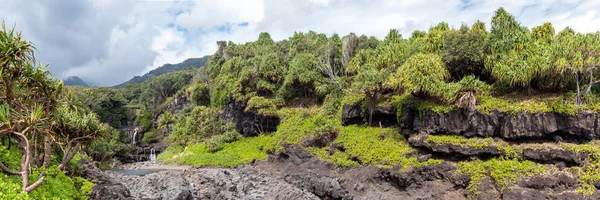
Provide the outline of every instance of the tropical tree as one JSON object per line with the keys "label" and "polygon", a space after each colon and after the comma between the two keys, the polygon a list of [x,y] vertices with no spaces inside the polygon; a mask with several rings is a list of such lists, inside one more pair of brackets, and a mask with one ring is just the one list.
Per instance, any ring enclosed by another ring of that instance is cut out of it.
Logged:
{"label": "tropical tree", "polygon": [[[21,33],[17,33],[13,29],[7,30],[3,22],[0,34],[0,135],[11,134],[16,136],[19,140],[19,146],[22,152],[21,171],[12,170],[0,163],[0,167],[7,173],[22,176],[22,191],[31,192],[45,181],[45,173],[41,173],[41,178],[29,185],[30,164],[40,146],[44,144],[43,153],[43,165],[49,165],[51,149],[50,138],[54,137],[48,126],[50,122],[51,114],[55,109],[58,98],[62,89],[62,82],[49,78],[49,73],[42,65],[35,66],[34,48],[32,44],[21,39]],[[38,139],[43,137],[43,143]],[[33,163],[39,163],[36,159]]]}
{"label": "tropical tree", "polygon": [[392,29],[383,41],[378,45],[376,49],[367,49],[361,50],[355,58],[350,62],[348,70],[355,75],[351,86],[351,91],[358,91],[367,97],[368,103],[369,125],[372,125],[372,115],[376,108],[379,99],[384,91],[390,88],[387,82],[391,75],[404,61],[409,52],[408,44],[396,30]]}
{"label": "tropical tree", "polygon": [[443,50],[441,56],[452,76],[455,80],[459,80],[465,76],[473,74],[473,75],[480,76],[484,73],[484,67],[485,51],[487,39],[489,33],[485,30],[485,25],[480,22],[476,22],[470,30],[464,24],[460,31],[455,30],[447,31],[444,40]]}
{"label": "tropical tree", "polygon": [[583,103],[582,96],[591,92],[591,87],[600,81],[594,77],[594,70],[600,66],[600,33],[575,34],[571,29],[564,29],[566,30],[561,32],[553,44],[553,58],[555,58],[555,66],[562,72],[571,72],[576,80],[576,99],[575,104],[580,105]]}
{"label": "tropical tree", "polygon": [[519,89],[523,89],[532,90],[532,83],[535,79],[543,76],[547,73],[551,73],[553,68],[549,68],[551,60],[551,53],[549,44],[544,40],[535,40],[532,35],[526,27],[522,27],[505,9],[499,8],[492,19],[492,27],[490,35],[490,42],[485,63],[485,67],[489,70],[491,74],[500,84]]}
{"label": "tropical tree", "polygon": [[171,112],[169,111],[165,111],[160,117],[158,120],[158,128],[165,129],[167,134],[170,132],[170,126],[176,122],[175,119],[175,118]]}
{"label": "tropical tree", "polygon": [[445,81],[449,77],[449,73],[445,66],[440,56],[433,54],[415,54],[408,59],[401,67],[399,67],[391,81],[393,85],[400,86],[404,88],[406,92],[419,96],[438,97],[438,98],[447,99],[445,95],[447,87]]}

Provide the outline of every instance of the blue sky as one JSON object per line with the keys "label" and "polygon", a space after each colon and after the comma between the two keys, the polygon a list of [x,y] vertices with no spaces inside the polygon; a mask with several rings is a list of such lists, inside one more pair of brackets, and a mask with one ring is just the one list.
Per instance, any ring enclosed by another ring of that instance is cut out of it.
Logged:
{"label": "blue sky", "polygon": [[166,63],[177,63],[191,57],[199,57],[214,53],[217,40],[229,40],[239,43],[255,40],[260,32],[267,31],[277,40],[284,39],[292,35],[294,31],[315,31],[330,34],[337,33],[343,36],[350,32],[371,35],[381,38],[392,28],[400,30],[405,36],[416,30],[425,30],[443,20],[458,28],[462,23],[470,24],[479,19],[489,24],[493,11],[502,6],[515,16],[522,24],[530,27],[551,21],[557,30],[570,26],[579,32],[594,32],[600,30],[600,1],[575,0],[571,1],[549,0],[518,1],[510,0],[410,0],[406,1],[386,0],[218,0],[190,0],[180,1],[158,0],[82,0],[78,1],[58,0],[1,0],[0,19],[22,31],[25,38],[36,44],[38,60],[49,65],[48,69],[57,77],[79,76],[91,84],[108,86],[120,83]]}

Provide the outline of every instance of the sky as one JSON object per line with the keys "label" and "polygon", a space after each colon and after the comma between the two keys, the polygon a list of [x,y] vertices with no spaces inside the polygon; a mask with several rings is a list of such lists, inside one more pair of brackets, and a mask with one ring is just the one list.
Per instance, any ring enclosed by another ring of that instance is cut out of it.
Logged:
{"label": "sky", "polygon": [[216,41],[223,40],[243,43],[257,39],[260,32],[269,32],[274,40],[286,39],[296,31],[305,32],[311,30],[330,35],[336,33],[342,36],[351,32],[382,38],[392,29],[397,29],[406,37],[415,30],[426,30],[444,20],[457,29],[463,23],[470,25],[477,20],[485,21],[489,30],[491,17],[497,8],[503,7],[512,14],[524,25],[530,27],[551,21],[558,32],[568,25],[579,32],[594,32],[600,30],[600,0],[532,0],[528,1],[504,0],[308,0],[184,0],[180,1],[164,0],[0,0],[0,20],[23,33],[23,38],[32,42],[37,49],[36,56],[38,60],[47,65],[53,76],[60,78],[79,76],[91,85],[110,86],[124,82],[135,76],[143,74],[166,63],[178,63],[188,58],[214,54],[217,48]]}

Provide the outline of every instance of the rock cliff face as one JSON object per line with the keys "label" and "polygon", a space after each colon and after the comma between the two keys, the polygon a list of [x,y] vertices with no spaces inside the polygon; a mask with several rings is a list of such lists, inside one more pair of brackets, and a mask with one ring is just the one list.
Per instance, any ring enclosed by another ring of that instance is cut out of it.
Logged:
{"label": "rock cliff face", "polygon": [[280,120],[278,117],[264,116],[251,112],[244,112],[246,106],[244,103],[240,102],[230,99],[223,108],[223,112],[221,116],[221,119],[235,124],[237,131],[244,135],[246,137],[252,136],[256,136],[263,132],[275,132]]}
{"label": "rock cliff face", "polygon": [[501,138],[509,140],[524,139],[536,139],[553,138],[557,136],[568,138],[581,139],[595,139],[599,137],[598,113],[590,112],[582,112],[573,116],[557,113],[539,113],[533,114],[525,112],[519,112],[514,114],[494,111],[490,114],[462,109],[439,113],[428,110],[424,110],[420,114],[416,107],[406,106],[403,110],[400,125],[404,133],[410,134],[415,133],[424,132],[436,134],[446,134],[459,135],[467,137],[492,137]]}
{"label": "rock cliff face", "polygon": [[[456,163],[475,159],[484,161],[493,158],[506,158],[531,161],[558,170],[520,178],[504,187],[497,184],[492,176],[487,175],[481,179],[476,189],[479,193],[472,197],[476,199],[600,199],[600,193],[597,189],[593,194],[585,195],[578,191],[581,186],[583,177],[577,169],[587,169],[594,168],[591,153],[596,151],[578,145],[594,144],[595,140],[600,139],[599,113],[592,111],[584,111],[574,115],[558,113],[540,113],[518,112],[513,113],[494,111],[487,113],[476,110],[471,107],[459,108],[445,112],[435,112],[431,110],[421,109],[412,104],[402,106],[402,110],[398,118],[390,109],[389,115],[374,115],[374,122],[389,125],[393,123],[382,123],[398,119],[397,126],[406,137],[410,145],[418,149],[418,158],[421,162],[431,157],[446,160],[442,164],[432,165],[412,169],[408,172],[382,171],[380,177],[388,182],[392,183],[400,190],[411,191],[413,197],[428,199],[460,199],[472,194],[465,190],[470,181],[470,177],[457,173]],[[342,125],[363,124],[365,117],[360,104],[343,106]],[[419,195],[420,187],[435,188],[436,192],[430,189],[427,193]],[[453,190],[459,191],[456,197],[443,195],[451,195]],[[592,187],[600,188],[600,181],[596,181]],[[391,106],[380,106],[377,111],[387,108],[394,108]],[[449,186],[451,190],[442,190]]]}
{"label": "rock cliff face", "polygon": [[[361,102],[358,102],[354,104],[344,105],[342,109],[342,125],[359,124],[367,124],[368,114],[362,107]],[[398,121],[396,117],[396,110],[393,106],[389,105],[383,105],[381,106],[377,106],[372,116],[373,126],[379,126],[379,122],[384,127],[396,126]]]}

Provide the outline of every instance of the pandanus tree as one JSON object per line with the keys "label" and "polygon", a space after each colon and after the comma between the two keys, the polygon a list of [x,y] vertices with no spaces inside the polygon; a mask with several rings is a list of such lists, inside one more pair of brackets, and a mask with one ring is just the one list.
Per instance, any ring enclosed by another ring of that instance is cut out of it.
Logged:
{"label": "pandanus tree", "polygon": [[558,35],[552,46],[552,50],[555,66],[562,72],[571,72],[576,80],[576,99],[575,104],[580,105],[583,103],[582,96],[591,92],[592,86],[600,82],[600,79],[595,78],[594,74],[594,70],[600,66],[600,33],[575,34],[571,29],[567,28]]}
{"label": "pandanus tree", "polygon": [[382,94],[386,89],[390,89],[388,81],[391,76],[396,70],[405,60],[408,55],[409,48],[406,40],[404,40],[397,30],[392,29],[381,43],[374,49],[364,49],[359,52],[350,63],[348,69],[349,73],[356,74],[353,78],[353,82],[351,86],[351,90],[357,91],[363,94],[367,97],[368,103],[367,107],[369,116],[368,123],[372,126],[372,115]]}
{"label": "pandanus tree", "polygon": [[[21,39],[21,34],[12,29],[8,30],[3,23],[0,33],[0,135],[11,135],[17,138],[21,155],[20,169],[11,169],[0,162],[0,167],[6,174],[19,175],[22,179],[22,191],[30,192],[42,184],[47,176],[42,172],[39,179],[29,185],[29,176],[31,172],[31,167],[50,167],[53,144],[57,144],[61,148],[66,144],[79,142],[78,137],[97,131],[97,125],[98,121],[93,114],[71,116],[69,121],[61,121],[60,115],[63,97],[63,83],[52,78],[49,72],[45,70],[43,65],[35,65],[34,46],[29,42]],[[58,168],[63,169],[74,153],[73,151],[67,151],[67,158],[64,158]],[[55,131],[56,123],[61,123],[65,126],[71,126],[69,130]],[[83,120],[87,122],[73,122],[77,120]],[[64,143],[60,141],[69,141]]]}
{"label": "pandanus tree", "polygon": [[[0,167],[7,173],[22,176],[23,191],[30,192],[45,181],[45,173],[33,184],[29,185],[29,175],[32,162],[36,164],[40,163],[44,166],[48,166],[50,162],[52,132],[49,129],[51,114],[55,109],[57,100],[62,89],[62,82],[49,78],[49,73],[41,66],[35,66],[34,48],[32,44],[21,39],[21,34],[14,31],[14,29],[8,30],[3,23],[0,36],[0,134],[9,134],[17,137],[22,154],[20,171],[9,169],[1,163]],[[44,145],[43,152],[43,161],[39,162],[39,157],[36,156],[40,145]]]}
{"label": "pandanus tree", "polygon": [[102,127],[95,113],[92,112],[88,109],[72,106],[68,104],[62,104],[53,114],[53,120],[50,125],[52,132],[56,135],[55,140],[63,154],[61,161],[58,166],[59,169],[64,170],[69,161],[74,157],[76,153],[80,151],[82,146],[90,142],[94,138],[100,134],[102,130]]}

